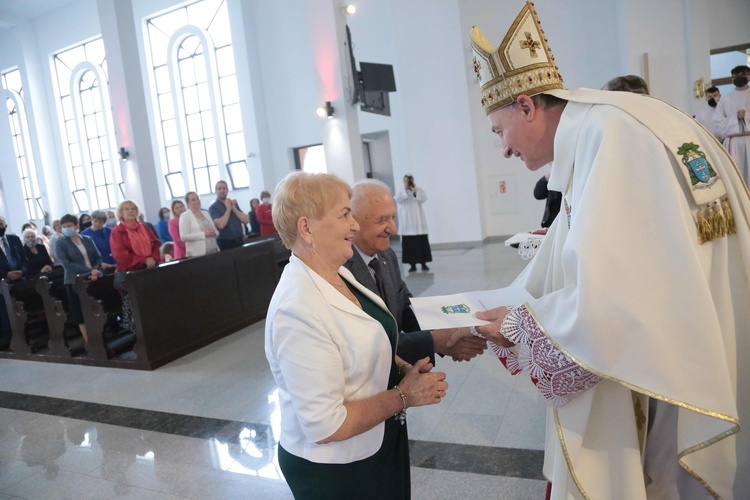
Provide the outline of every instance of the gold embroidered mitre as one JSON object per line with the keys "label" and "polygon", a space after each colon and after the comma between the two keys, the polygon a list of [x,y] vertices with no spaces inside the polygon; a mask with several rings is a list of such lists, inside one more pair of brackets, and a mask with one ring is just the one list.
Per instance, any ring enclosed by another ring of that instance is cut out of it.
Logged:
{"label": "gold embroidered mitre", "polygon": [[481,102],[487,115],[493,111],[511,103],[521,94],[532,96],[553,89],[563,89],[563,82],[548,45],[548,43],[532,3],[527,1],[497,50],[488,42],[477,26],[473,27],[471,33],[471,43],[474,54],[473,62],[475,74],[481,85]]}

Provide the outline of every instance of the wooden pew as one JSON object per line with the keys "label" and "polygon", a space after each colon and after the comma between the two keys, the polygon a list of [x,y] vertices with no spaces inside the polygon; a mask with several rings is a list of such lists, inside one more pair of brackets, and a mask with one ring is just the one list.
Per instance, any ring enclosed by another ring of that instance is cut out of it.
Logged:
{"label": "wooden pew", "polygon": [[183,356],[264,318],[282,268],[288,261],[290,254],[281,244],[277,235],[256,240],[241,247],[207,256],[164,263],[152,269],[128,273],[124,282],[132,304],[135,332],[127,331],[122,323],[122,297],[113,287],[114,275],[104,276],[93,282],[80,275],[73,287],[79,295],[89,339],[85,352],[76,352],[82,342],[77,326],[67,321],[67,294],[61,279],[54,274],[32,282],[0,283],[0,288],[7,302],[14,330],[12,351],[0,351],[0,358],[10,358],[151,370]]}
{"label": "wooden pew", "polygon": [[4,278],[0,283],[0,288],[4,298],[11,325],[12,333],[11,346],[15,355],[28,355],[48,352],[49,332],[43,304],[41,297],[36,291],[36,280],[20,280],[9,282]]}
{"label": "wooden pew", "polygon": [[88,335],[88,342],[85,347],[89,357],[99,361],[106,361],[123,352],[130,351],[135,341],[135,336],[125,329],[121,321],[122,311],[122,301],[120,293],[113,287],[114,275],[104,275],[93,281],[82,275],[78,275],[73,289],[79,294],[84,321]]}
{"label": "wooden pew", "polygon": [[36,290],[42,299],[47,320],[50,338],[49,344],[50,354],[54,356],[66,357],[85,354],[84,342],[78,326],[69,322],[68,303],[67,291],[63,282],[64,272],[62,266],[55,266],[50,274],[40,276],[36,283]]}
{"label": "wooden pew", "polygon": [[274,241],[262,240],[237,248],[198,258],[184,259],[163,264],[154,269],[128,273],[124,285],[130,295],[136,327],[136,352],[139,364],[143,362],[151,370],[189,353],[264,318],[279,275]]}

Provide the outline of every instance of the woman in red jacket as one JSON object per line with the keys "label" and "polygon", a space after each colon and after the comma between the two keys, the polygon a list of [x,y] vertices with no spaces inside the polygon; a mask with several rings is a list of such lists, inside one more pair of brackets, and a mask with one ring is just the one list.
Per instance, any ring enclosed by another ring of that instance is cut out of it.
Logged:
{"label": "woman in red jacket", "polygon": [[156,266],[160,258],[160,249],[161,243],[155,233],[142,223],[138,221],[139,208],[133,201],[125,200],[117,207],[117,216],[120,223],[112,229],[110,237],[110,248],[116,263],[116,271],[114,286],[122,294],[123,308],[123,321],[130,331],[134,331],[134,324],[131,313],[130,301],[125,289],[124,284],[127,272],[151,268]]}

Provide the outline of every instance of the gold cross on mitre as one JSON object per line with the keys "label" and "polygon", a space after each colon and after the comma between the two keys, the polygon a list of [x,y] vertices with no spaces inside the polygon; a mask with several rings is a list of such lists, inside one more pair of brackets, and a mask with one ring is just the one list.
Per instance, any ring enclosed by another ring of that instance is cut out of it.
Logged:
{"label": "gold cross on mitre", "polygon": [[533,40],[531,32],[524,32],[525,38],[527,39],[519,41],[521,48],[526,49],[527,47],[530,51],[530,55],[533,59],[538,57],[536,50],[541,47],[540,42]]}

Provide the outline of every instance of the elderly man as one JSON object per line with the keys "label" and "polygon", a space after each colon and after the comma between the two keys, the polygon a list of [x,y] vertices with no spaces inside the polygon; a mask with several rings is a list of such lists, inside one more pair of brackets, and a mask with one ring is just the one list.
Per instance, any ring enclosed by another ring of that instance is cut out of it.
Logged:
{"label": "elderly man", "polygon": [[[412,364],[428,355],[434,364],[434,354],[448,355],[457,361],[468,360],[482,353],[486,346],[485,340],[471,336],[467,328],[457,332],[452,329],[444,330],[422,331],[410,305],[411,294],[401,276],[397,258],[390,246],[390,237],[396,233],[395,221],[397,209],[389,187],[378,180],[365,180],[357,183],[353,188],[351,203],[352,215],[361,227],[354,235],[354,254],[345,264],[359,282],[381,297],[397,321],[400,333],[397,353],[400,357]],[[448,342],[454,333],[461,339],[449,348]]]}
{"label": "elderly man", "polygon": [[215,184],[216,201],[209,208],[209,213],[219,231],[217,238],[217,245],[221,251],[242,246],[243,242],[243,224],[249,223],[249,217],[243,212],[239,208],[236,201],[228,198],[228,186],[225,181],[221,180]]}
{"label": "elderly man", "polygon": [[745,498],[750,488],[750,432],[739,427],[750,422],[750,335],[750,235],[748,191],[727,153],[702,126],[674,107],[648,96],[591,90],[566,91],[532,4],[527,2],[497,51],[475,26],[471,35],[475,71],[481,84],[482,102],[493,131],[499,136],[505,158],[519,157],[531,171],[553,162],[548,188],[563,192],[564,216],[556,219],[534,259],[516,281],[534,297],[528,303],[509,309],[501,307],[477,315],[494,323],[475,329],[494,344],[493,349],[511,373],[526,373],[550,404],[544,473],[552,482],[551,498]]}

